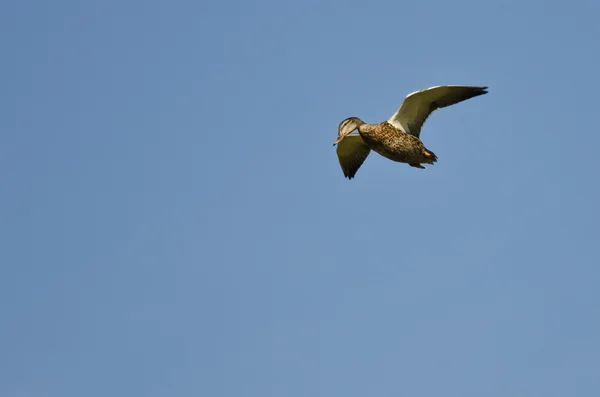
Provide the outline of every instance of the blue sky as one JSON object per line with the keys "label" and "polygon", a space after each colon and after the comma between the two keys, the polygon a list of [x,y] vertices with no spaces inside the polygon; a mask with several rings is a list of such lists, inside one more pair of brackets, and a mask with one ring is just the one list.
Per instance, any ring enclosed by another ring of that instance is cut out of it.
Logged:
{"label": "blue sky", "polygon": [[[277,2],[95,1],[5,2],[0,8],[2,90],[0,96],[0,265],[0,395],[9,397],[200,396],[214,397],[377,396],[597,396],[600,392],[600,323],[599,136],[597,119],[600,59],[597,49],[599,3],[591,1],[454,2],[330,1]],[[332,145],[340,120],[355,115],[370,123],[388,119],[409,92],[440,84],[488,85],[489,94],[437,112],[428,121],[421,136],[440,161],[423,171],[371,154],[352,181],[344,179]]]}

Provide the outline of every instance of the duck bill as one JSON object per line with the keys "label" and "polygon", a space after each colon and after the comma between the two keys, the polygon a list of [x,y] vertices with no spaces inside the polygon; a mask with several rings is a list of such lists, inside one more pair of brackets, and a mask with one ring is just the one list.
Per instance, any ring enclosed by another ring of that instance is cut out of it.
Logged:
{"label": "duck bill", "polygon": [[343,138],[344,137],[341,137],[337,139],[333,144],[334,146],[340,142]]}

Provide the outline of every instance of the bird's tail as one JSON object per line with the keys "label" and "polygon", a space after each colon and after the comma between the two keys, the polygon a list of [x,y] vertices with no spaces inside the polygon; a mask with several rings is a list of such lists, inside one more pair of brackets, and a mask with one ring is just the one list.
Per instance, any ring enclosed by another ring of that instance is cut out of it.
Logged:
{"label": "bird's tail", "polygon": [[438,160],[437,156],[431,150],[427,149],[424,150],[424,155],[434,163]]}

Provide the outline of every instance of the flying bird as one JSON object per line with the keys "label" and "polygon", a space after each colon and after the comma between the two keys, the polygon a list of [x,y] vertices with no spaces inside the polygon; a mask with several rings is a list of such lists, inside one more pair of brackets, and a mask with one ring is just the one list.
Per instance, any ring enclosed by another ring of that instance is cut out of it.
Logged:
{"label": "flying bird", "polygon": [[[423,125],[432,112],[438,109],[453,105],[471,98],[487,93],[487,87],[467,86],[436,86],[409,94],[392,117],[386,121],[376,124],[367,124],[357,117],[347,118],[340,123],[338,129],[338,138],[333,144],[337,146],[336,153],[345,177],[352,179],[367,157],[372,150],[389,159],[397,162],[406,163],[415,168],[425,169],[422,164],[433,164],[437,161],[437,157],[431,150],[427,149],[420,139],[420,135]],[[350,134],[357,129],[358,134]]]}

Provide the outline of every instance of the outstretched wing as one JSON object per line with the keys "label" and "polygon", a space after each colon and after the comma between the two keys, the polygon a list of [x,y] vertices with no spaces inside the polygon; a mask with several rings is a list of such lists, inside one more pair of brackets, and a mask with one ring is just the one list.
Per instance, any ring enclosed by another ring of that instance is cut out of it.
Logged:
{"label": "outstretched wing", "polygon": [[340,165],[346,178],[352,179],[369,154],[370,153],[370,149],[359,134],[351,134],[348,135],[338,143],[336,151]]}
{"label": "outstretched wing", "polygon": [[423,125],[431,113],[440,108],[444,108],[477,96],[482,95],[487,93],[487,87],[463,86],[436,86],[409,94],[396,112],[388,121],[391,124],[400,129],[417,137],[419,137]]}

